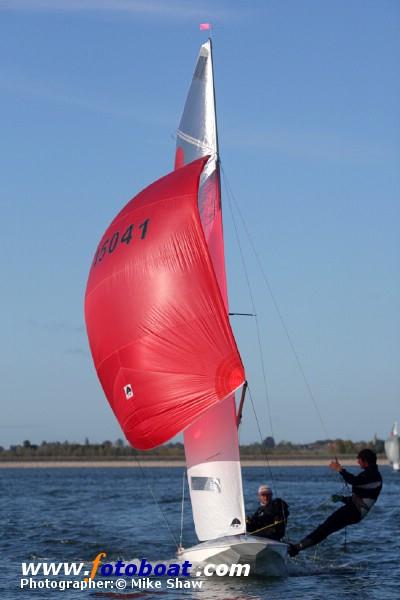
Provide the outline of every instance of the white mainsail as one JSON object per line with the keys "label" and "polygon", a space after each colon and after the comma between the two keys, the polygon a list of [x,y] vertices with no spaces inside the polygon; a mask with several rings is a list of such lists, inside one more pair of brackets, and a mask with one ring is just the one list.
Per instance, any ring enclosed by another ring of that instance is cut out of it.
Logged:
{"label": "white mainsail", "polygon": [[[245,515],[236,419],[235,398],[231,395],[184,431],[184,441],[189,487],[196,533],[200,541],[209,540],[246,532]],[[199,210],[203,228],[221,293],[228,313],[228,308],[220,196],[218,149],[211,39],[201,46],[177,135],[175,169],[203,156],[211,156],[201,177],[199,193]]]}
{"label": "white mainsail", "polygon": [[385,441],[385,449],[386,455],[389,461],[393,466],[393,470],[400,470],[400,442],[398,434],[397,422],[394,422],[389,438]]}

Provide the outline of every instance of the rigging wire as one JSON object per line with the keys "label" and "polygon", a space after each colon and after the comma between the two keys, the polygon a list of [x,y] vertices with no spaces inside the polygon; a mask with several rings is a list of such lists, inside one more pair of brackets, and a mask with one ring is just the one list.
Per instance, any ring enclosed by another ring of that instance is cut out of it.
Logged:
{"label": "rigging wire", "polygon": [[[275,496],[278,496],[278,486],[274,477],[267,450],[265,448],[262,443],[262,435],[261,430],[252,396],[250,388],[248,384],[249,395],[259,434],[265,462],[266,468],[266,473],[269,472],[269,476],[272,483],[273,493],[274,491]],[[282,507],[282,519],[285,524],[285,534],[284,539],[288,539],[289,527],[288,519],[283,506]]]}
{"label": "rigging wire", "polygon": [[[297,352],[274,294],[271,286],[265,272],[260,258],[249,232],[238,203],[234,195],[225,172],[221,165],[221,169],[224,179],[224,183],[228,193],[228,197],[232,199],[241,221],[246,235],[258,265],[264,282],[270,295],[272,302],[277,313],[282,326],[298,367],[315,410],[326,438],[329,439],[329,435],[321,413],[319,409],[314,395]],[[236,223],[235,225],[235,231],[237,232]],[[240,248],[241,255],[242,257],[242,252]]]}
{"label": "rigging wire", "polygon": [[[272,436],[274,437],[271,413],[271,405],[268,391],[264,358],[261,341],[260,332],[255,303],[245,262],[233,209],[233,205],[235,206],[243,227],[246,236],[255,257],[263,279],[272,300],[273,305],[276,311],[303,380],[326,438],[329,439],[329,435],[309,382],[291,337],[287,326],[261,262],[260,257],[256,249],[239,206],[224,170],[221,164],[221,170],[223,177],[233,224],[244,272],[256,322],[257,335],[262,367],[262,371],[267,402],[268,414]],[[252,406],[259,432],[261,443],[262,441],[262,436],[250,389],[249,387],[249,392]],[[265,456],[270,474],[272,480],[275,488],[277,487],[275,482],[273,476],[267,453],[265,451]],[[315,551],[314,559],[316,559],[317,551]]]}
{"label": "rigging wire", "polygon": [[221,165],[221,171],[224,177],[224,181],[227,191],[228,203],[234,228],[237,243],[245,276],[253,313],[255,318],[257,337],[262,373],[264,387],[267,407],[267,411],[271,434],[274,438],[274,433],[272,420],[271,405],[268,389],[264,355],[262,347],[260,328],[258,320],[256,306],[245,261],[238,230],[232,206],[232,200],[233,196],[231,193],[229,188],[226,184],[226,178],[224,170]]}
{"label": "rigging wire", "polygon": [[266,463],[266,474],[268,471],[271,481],[273,482],[274,492],[275,494],[277,491],[277,487],[274,478],[268,455],[268,454],[262,443],[263,439],[262,438],[262,434],[257,414],[255,408],[251,391],[249,384],[248,388],[250,400],[256,422],[261,444],[262,450],[263,448],[264,459]]}
{"label": "rigging wire", "polygon": [[[341,494],[346,496],[351,495],[351,492],[349,484],[348,485],[347,481],[344,481],[342,488],[342,493],[343,491],[344,493]],[[347,525],[344,529],[344,551],[347,551],[347,542],[348,540]]]}
{"label": "rigging wire", "polygon": [[135,454],[135,459],[140,469],[142,477],[146,483],[151,495],[161,514],[163,518],[169,532],[178,550],[180,549],[175,536],[163,510],[162,511],[161,505],[158,501],[155,495],[152,487],[137,456]]}

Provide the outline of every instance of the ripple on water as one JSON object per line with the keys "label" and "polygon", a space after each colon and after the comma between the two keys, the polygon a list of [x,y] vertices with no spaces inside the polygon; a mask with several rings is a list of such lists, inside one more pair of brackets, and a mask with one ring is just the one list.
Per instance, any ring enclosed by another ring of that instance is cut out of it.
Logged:
{"label": "ripple on water", "polygon": [[[173,563],[175,546],[169,528],[178,540],[180,532],[182,469],[145,469],[146,482],[137,470],[129,469],[10,469],[2,473],[2,493],[0,501],[0,546],[2,566],[0,573],[0,597],[9,600],[21,599],[17,584],[22,561],[90,562],[101,550],[107,553],[107,560],[114,561],[132,556],[158,562],[169,556]],[[399,597],[400,579],[398,564],[400,542],[396,532],[396,524],[400,522],[400,476],[383,468],[384,488],[378,503],[369,517],[359,525],[347,529],[347,552],[343,549],[344,535],[342,531],[327,540],[315,551],[310,549],[289,562],[289,576],[285,578],[213,578],[205,581],[202,591],[179,591],[179,598],[198,598],[203,600],[275,600],[304,598],[308,600],[390,600]],[[272,468],[280,495],[290,504],[289,536],[295,541],[308,532],[334,509],[328,499],[340,486],[338,477],[325,468]],[[255,490],[265,478],[265,470],[261,468],[244,468],[247,513],[255,510]],[[189,502],[186,497],[184,515],[183,545],[187,547],[196,543]],[[129,590],[130,597],[151,599],[161,597],[159,592]],[[169,522],[168,528],[152,498],[148,488],[150,482]],[[49,594],[31,591],[22,598],[48,598]],[[178,592],[163,590],[161,595],[169,600],[176,600]],[[63,592],[63,599],[82,598],[81,592]],[[124,597],[116,595],[100,596],[98,590],[92,597]]]}

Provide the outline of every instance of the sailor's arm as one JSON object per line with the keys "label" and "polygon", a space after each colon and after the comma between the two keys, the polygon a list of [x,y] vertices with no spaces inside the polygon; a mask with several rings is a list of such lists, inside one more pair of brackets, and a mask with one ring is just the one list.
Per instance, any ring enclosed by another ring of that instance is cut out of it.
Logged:
{"label": "sailor's arm", "polygon": [[355,475],[347,471],[346,469],[342,468],[339,472],[340,474],[346,482],[352,485],[357,484],[359,481],[359,475]]}
{"label": "sailor's arm", "polygon": [[258,529],[263,525],[262,519],[260,517],[260,509],[258,509],[254,514],[246,518],[246,527],[248,532],[253,532]]}
{"label": "sailor's arm", "polygon": [[246,518],[246,528],[248,532],[252,532],[256,528],[253,521],[253,516],[252,518],[251,516]]}
{"label": "sailor's arm", "polygon": [[347,471],[342,466],[337,460],[335,460],[330,463],[329,467],[339,473],[347,483],[352,484],[354,484],[358,482],[359,476],[360,475],[356,476]]}

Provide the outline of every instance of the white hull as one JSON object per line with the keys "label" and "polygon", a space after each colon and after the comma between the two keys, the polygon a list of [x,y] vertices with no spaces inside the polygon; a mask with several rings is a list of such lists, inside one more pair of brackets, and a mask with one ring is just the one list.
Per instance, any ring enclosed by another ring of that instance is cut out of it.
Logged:
{"label": "white hull", "polygon": [[242,534],[243,535],[229,536],[204,542],[190,548],[184,550],[179,555],[179,559],[183,561],[187,560],[194,565],[198,565],[206,563],[230,565],[237,564],[250,564],[250,575],[277,576],[285,576],[287,573],[286,561],[287,553],[287,545],[270,539]]}

